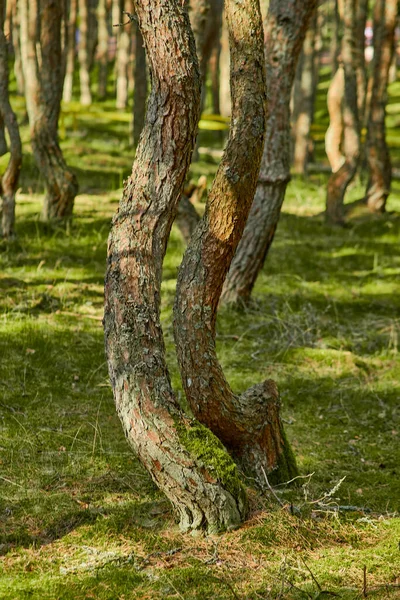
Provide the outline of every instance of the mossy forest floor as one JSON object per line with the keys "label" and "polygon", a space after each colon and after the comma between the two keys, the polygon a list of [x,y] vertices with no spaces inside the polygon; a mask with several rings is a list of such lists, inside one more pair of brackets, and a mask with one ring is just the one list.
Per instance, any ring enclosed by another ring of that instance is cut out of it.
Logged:
{"label": "mossy forest floor", "polygon": [[[370,599],[400,598],[400,501],[399,410],[400,386],[400,184],[396,182],[385,216],[354,214],[345,229],[328,229],[323,222],[326,177],[317,175],[291,181],[277,237],[255,290],[253,306],[244,311],[222,308],[218,323],[218,348],[220,359],[234,389],[239,391],[270,376],[278,382],[282,397],[285,425],[303,477],[295,488],[279,487],[262,498],[250,489],[251,516],[240,530],[209,538],[179,534],[168,502],[158,491],[127,446],[113,404],[104,355],[101,320],[107,234],[123,180],[132,162],[127,123],[100,121],[87,111],[77,126],[69,113],[64,118],[66,159],[76,168],[82,192],[77,198],[74,222],[68,230],[46,228],[39,220],[41,184],[29,153],[27,128],[22,129],[27,153],[17,212],[17,242],[1,243],[0,400],[0,599],[90,599],[284,599],[361,598],[365,590]],[[162,318],[174,387],[181,389],[173,348],[171,312],[177,270],[184,248],[178,230],[173,230],[165,263]],[[192,173],[212,175],[217,165],[203,159]],[[363,195],[360,181],[349,192],[349,202]],[[392,129],[391,140],[394,151],[399,143]]]}

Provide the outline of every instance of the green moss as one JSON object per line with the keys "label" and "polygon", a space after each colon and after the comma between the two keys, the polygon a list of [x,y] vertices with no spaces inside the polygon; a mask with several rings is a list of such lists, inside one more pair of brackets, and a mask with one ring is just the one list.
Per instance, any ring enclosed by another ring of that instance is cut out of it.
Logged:
{"label": "green moss", "polygon": [[179,424],[178,429],[180,441],[186,448],[197,460],[202,462],[209,473],[217,479],[223,486],[241,505],[245,504],[246,494],[245,489],[240,479],[236,465],[219,439],[208,429],[200,423],[193,419],[188,427]]}

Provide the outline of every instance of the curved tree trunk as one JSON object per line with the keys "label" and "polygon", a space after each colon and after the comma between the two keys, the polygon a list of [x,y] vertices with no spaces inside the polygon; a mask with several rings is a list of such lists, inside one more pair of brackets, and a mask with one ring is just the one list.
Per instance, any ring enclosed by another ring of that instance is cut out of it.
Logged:
{"label": "curved tree trunk", "polygon": [[294,122],[293,126],[294,136],[294,162],[293,160],[294,171],[299,174],[305,174],[311,153],[310,148],[312,143],[310,135],[314,112],[315,91],[317,83],[318,74],[315,69],[315,55],[317,51],[316,45],[317,31],[317,12],[316,10],[311,23],[306,34],[298,67],[299,77],[296,79],[294,89]]}
{"label": "curved tree trunk", "polygon": [[244,232],[226,280],[222,297],[222,301],[247,303],[258,275],[262,267],[273,239],[278,222],[287,184],[290,178],[290,96],[298,58],[309,22],[316,8],[316,0],[293,0],[283,3],[278,0],[271,0],[266,26],[266,39],[265,46],[267,65],[267,86],[269,97],[269,114],[267,122],[266,136],[260,174],[254,199]]}
{"label": "curved tree trunk", "polygon": [[0,157],[5,155],[8,151],[7,140],[6,142],[5,131],[5,126],[3,118],[0,112]]}
{"label": "curved tree trunk", "polygon": [[278,412],[279,402],[275,383],[268,381],[252,388],[240,396],[235,395],[229,387],[217,358],[215,346],[215,325],[218,304],[224,279],[243,231],[256,187],[264,140],[266,113],[262,22],[258,0],[246,0],[239,5],[233,0],[226,0],[225,8],[228,23],[231,52],[232,124],[226,149],[209,195],[204,216],[195,230],[185,254],[178,275],[176,299],[174,310],[174,333],[181,376],[187,399],[196,417],[216,434],[245,471],[257,479],[259,484],[265,484],[263,469],[269,473],[280,465],[285,467],[285,478],[294,465],[288,458],[288,446],[284,438]]}
{"label": "curved tree trunk", "polygon": [[22,149],[21,142],[17,120],[9,101],[8,87],[9,77],[8,67],[7,44],[3,29],[3,20],[5,0],[0,0],[0,117],[8,131],[10,140],[10,159],[7,168],[0,181],[0,190],[2,202],[1,209],[1,235],[5,238],[10,238],[14,236],[15,211],[15,194],[17,189],[22,160]]}
{"label": "curved tree trunk", "polygon": [[90,72],[89,67],[90,63],[89,42],[89,0],[79,0],[79,44],[78,51],[79,69],[80,91],[80,103],[85,106],[91,105],[92,101],[92,97],[90,87]]}
{"label": "curved tree trunk", "polygon": [[344,74],[344,92],[342,104],[343,122],[343,146],[345,161],[338,170],[332,173],[328,182],[327,194],[326,217],[328,223],[339,225],[344,223],[344,196],[347,188],[356,173],[360,152],[360,140],[357,95],[357,87],[355,47],[357,0],[343,0],[343,20],[344,30],[341,48],[341,52]]}
{"label": "curved tree trunk", "polygon": [[134,78],[135,86],[134,91],[133,114],[133,139],[134,146],[135,148],[138,144],[141,132],[143,128],[145,116],[147,92],[147,79],[146,56],[143,40],[139,27],[137,27],[135,39],[135,67]]}
{"label": "curved tree trunk", "polygon": [[67,30],[66,61],[66,69],[63,90],[63,102],[71,102],[73,90],[73,81],[75,65],[76,45],[77,6],[78,0],[70,0],[69,5],[69,10]]}
{"label": "curved tree trunk", "polygon": [[193,37],[187,13],[180,0],[136,0],[136,11],[146,48],[151,73],[152,85],[145,125],[138,148],[131,175],[126,182],[118,211],[113,220],[109,239],[105,294],[105,313],[104,320],[106,351],[116,406],[128,441],[158,486],[168,497],[179,514],[181,528],[185,530],[205,528],[211,531],[237,526],[246,514],[246,497],[237,475],[235,465],[218,440],[201,425],[182,416],[170,382],[160,321],[160,296],[162,265],[168,238],[192,153],[199,116],[200,94],[200,80]]}
{"label": "curved tree trunk", "polygon": [[107,93],[108,59],[108,48],[109,32],[108,28],[109,4],[106,0],[99,0],[97,11],[98,21],[98,35],[97,58],[99,64],[98,81],[98,96],[100,100],[105,100]]}
{"label": "curved tree trunk", "polygon": [[387,88],[390,68],[394,51],[394,35],[397,18],[397,0],[376,0],[374,12],[374,55],[372,93],[369,114],[367,145],[367,151],[369,170],[369,180],[366,195],[367,205],[372,212],[384,212],[390,190],[392,174],[390,156],[386,142],[385,111],[387,99]]}
{"label": "curved tree trunk", "polygon": [[[46,192],[43,211],[43,220],[63,219],[71,216],[78,187],[75,175],[66,166],[58,141],[58,123],[65,67],[61,46],[61,36],[62,4],[55,0],[41,0],[40,13],[38,13],[38,0],[19,0],[21,20],[21,46],[26,92],[27,110],[30,124],[31,140],[34,156],[46,186]],[[41,66],[39,70],[37,51],[40,51]]]}
{"label": "curved tree trunk", "polygon": [[327,96],[327,104],[329,116],[329,126],[325,135],[325,150],[333,173],[336,173],[345,162],[345,158],[342,152],[343,124],[342,106],[344,91],[344,69],[340,64],[330,84]]}

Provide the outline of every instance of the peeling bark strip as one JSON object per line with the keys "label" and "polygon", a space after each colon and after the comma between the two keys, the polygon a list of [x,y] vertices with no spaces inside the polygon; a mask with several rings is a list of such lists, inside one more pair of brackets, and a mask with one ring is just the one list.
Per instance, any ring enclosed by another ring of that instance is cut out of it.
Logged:
{"label": "peeling bark strip", "polygon": [[344,221],[344,197],[347,187],[354,177],[357,169],[360,152],[360,139],[357,94],[357,84],[356,69],[357,61],[355,44],[356,30],[357,0],[343,0],[343,10],[342,17],[344,28],[341,48],[341,52],[344,74],[344,91],[342,104],[343,124],[343,151],[345,160],[338,170],[333,172],[328,182],[327,191],[326,218],[327,222],[333,225],[341,225]]}
{"label": "peeling bark strip", "polygon": [[22,149],[18,123],[9,101],[8,87],[9,79],[8,63],[7,42],[4,33],[5,0],[0,0],[0,118],[9,133],[10,143],[10,159],[5,172],[0,181],[0,190],[2,203],[1,208],[1,235],[5,238],[10,238],[14,236],[15,211],[15,195],[18,185],[19,176],[22,162]]}
{"label": "peeling bark strip", "polygon": [[[30,124],[31,140],[34,156],[46,186],[46,193],[42,215],[45,221],[71,217],[78,186],[75,175],[69,170],[64,160],[58,141],[58,123],[65,67],[65,63],[61,47],[61,22],[64,4],[56,0],[40,0],[40,12],[38,0],[19,0],[21,23],[21,49],[26,91],[27,110]],[[38,52],[40,52],[40,70]]]}
{"label": "peeling bark strip", "polygon": [[[262,468],[269,472],[276,468],[288,447],[284,441],[278,412],[279,402],[275,383],[268,381],[252,388],[239,397],[230,389],[216,355],[215,342],[215,324],[218,304],[225,276],[243,231],[256,187],[264,140],[266,112],[266,90],[264,74],[263,28],[258,0],[227,0],[225,6],[230,38],[232,107],[231,129],[227,146],[208,198],[205,214],[194,232],[183,259],[178,277],[176,300],[174,308],[174,332],[180,370],[186,395],[195,416],[214,432],[244,469],[256,477],[260,485],[264,480]],[[286,467],[285,477],[291,468],[283,458]]]}
{"label": "peeling bark strip", "polygon": [[384,212],[387,199],[390,192],[392,173],[390,157],[386,142],[385,111],[387,99],[387,87],[389,79],[389,73],[394,51],[394,35],[397,19],[397,0],[376,0],[374,12],[374,55],[372,89],[368,126],[367,151],[370,174],[366,195],[367,204],[372,212]]}
{"label": "peeling bark strip", "polygon": [[205,528],[213,531],[238,526],[246,514],[246,497],[234,464],[220,442],[205,427],[182,417],[172,389],[166,364],[164,342],[160,322],[160,296],[162,265],[168,238],[191,158],[199,116],[200,94],[200,80],[194,42],[187,13],[180,0],[136,0],[135,7],[149,62],[152,83],[145,123],[131,175],[126,182],[118,211],[113,219],[108,246],[108,261],[105,286],[105,342],[110,376],[117,410],[129,443],[160,489],[168,496],[178,513],[182,530]]}
{"label": "peeling bark strip", "polygon": [[290,96],[297,63],[308,25],[316,9],[316,0],[289,0],[285,3],[278,0],[271,0],[266,25],[266,33],[265,52],[267,64],[267,84],[269,103],[265,145],[256,192],[244,232],[226,280],[222,297],[223,301],[245,303],[249,301],[252,290],[272,242],[278,222],[287,184],[290,178]]}

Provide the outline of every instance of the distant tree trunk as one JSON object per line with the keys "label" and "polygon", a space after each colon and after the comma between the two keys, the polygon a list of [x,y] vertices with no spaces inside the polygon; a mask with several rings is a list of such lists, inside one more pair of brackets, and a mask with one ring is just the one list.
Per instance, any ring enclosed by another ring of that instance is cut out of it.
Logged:
{"label": "distant tree trunk", "polygon": [[230,81],[230,65],[229,42],[226,20],[225,16],[222,21],[221,42],[220,62],[219,66],[220,70],[220,112],[222,116],[230,117],[231,113]]}
{"label": "distant tree trunk", "polygon": [[278,222],[287,184],[290,178],[290,161],[291,157],[290,138],[290,98],[297,62],[308,25],[316,9],[316,0],[292,0],[284,3],[277,0],[271,0],[266,26],[266,40],[265,45],[267,65],[267,85],[269,104],[266,139],[256,193],[245,229],[229,271],[222,296],[222,301],[246,303],[250,300],[251,293],[272,242]]}
{"label": "distant tree trunk", "polygon": [[[63,5],[55,0],[41,0],[39,13],[37,0],[19,0],[21,20],[21,48],[26,89],[26,100],[30,126],[31,140],[34,156],[46,186],[46,192],[43,211],[43,220],[51,220],[69,218],[72,213],[74,201],[78,188],[75,176],[66,165],[58,141],[58,123],[65,67],[65,63],[61,47],[61,25]],[[40,52],[40,69],[38,54]]]}
{"label": "distant tree trunk", "polygon": [[[222,22],[222,16],[224,5],[224,0],[213,0],[210,4],[210,8],[206,22],[203,46],[201,57],[200,66],[202,78],[203,91],[206,87],[207,72],[210,70],[211,77],[218,75],[218,64],[216,63],[213,71],[210,63],[214,52],[217,52],[215,60],[219,59],[220,42]],[[202,109],[204,109],[205,98],[205,94],[203,93]]]}
{"label": "distant tree trunk", "polygon": [[73,90],[73,81],[75,65],[76,47],[77,10],[78,0],[70,0],[69,5],[69,10],[67,30],[66,63],[66,68],[63,91],[63,98],[64,102],[71,102]]}
{"label": "distant tree trunk", "polygon": [[367,82],[367,71],[365,59],[365,31],[368,13],[368,8],[369,0],[357,0],[356,28],[355,37],[355,49],[354,53],[355,59],[355,64],[357,83],[357,94],[358,112],[360,128],[364,123],[364,119],[366,104]]}
{"label": "distant tree trunk", "polygon": [[367,153],[369,169],[369,178],[366,195],[367,205],[372,212],[384,212],[388,196],[390,192],[392,173],[390,157],[386,141],[385,115],[386,111],[388,78],[395,46],[395,30],[397,18],[397,0],[376,0],[374,11],[374,54],[372,91],[369,115],[367,143]]}
{"label": "distant tree trunk", "polygon": [[21,142],[17,120],[9,101],[8,85],[9,81],[7,43],[3,28],[4,25],[3,20],[5,4],[5,0],[0,0],[0,117],[1,121],[6,127],[8,131],[10,140],[10,159],[5,172],[0,180],[0,190],[2,202],[1,209],[1,234],[3,238],[12,238],[14,235],[15,213],[15,196],[18,185],[19,175],[22,162],[22,149]]}
{"label": "distant tree trunk", "polygon": [[186,396],[196,417],[216,434],[245,471],[255,477],[259,485],[266,485],[263,470],[269,474],[281,466],[283,478],[295,470],[279,417],[279,399],[275,384],[271,380],[255,386],[240,396],[235,395],[229,387],[217,358],[215,346],[215,326],[218,303],[227,270],[243,231],[256,187],[264,140],[266,108],[266,93],[263,64],[263,30],[258,1],[250,0],[239,5],[235,0],[226,0],[225,8],[228,23],[231,51],[232,125],[227,146],[208,198],[205,215],[196,228],[186,251],[179,271],[174,312],[174,334],[182,380]]}
{"label": "distant tree trunk", "polygon": [[97,11],[98,19],[98,35],[97,58],[99,64],[98,83],[98,96],[100,100],[105,100],[107,93],[108,61],[108,48],[109,32],[108,28],[109,4],[106,0],[99,0]]}
{"label": "distant tree trunk", "polygon": [[334,11],[332,25],[332,36],[330,48],[331,79],[332,80],[338,69],[338,59],[340,52],[340,29],[341,21],[339,13],[339,0],[333,0]]}
{"label": "distant tree trunk", "polygon": [[189,13],[191,25],[195,40],[197,54],[199,58],[200,71],[203,79],[206,68],[206,63],[203,58],[205,48],[206,34],[206,27],[208,18],[208,14],[210,10],[210,0],[190,0],[190,7],[191,9]]}
{"label": "distant tree trunk", "polygon": [[316,45],[317,33],[317,12],[315,11],[311,24],[306,34],[298,67],[296,79],[294,87],[294,160],[294,171],[299,174],[305,174],[310,157],[312,141],[311,138],[311,128],[314,112],[315,91],[317,83],[316,80],[318,76],[315,67],[315,55],[317,51]]}
{"label": "distant tree trunk", "polygon": [[79,0],[79,42],[78,51],[79,69],[80,91],[80,103],[85,106],[92,104],[92,97],[90,87],[90,67],[89,40],[88,32],[89,24],[89,0]]}
{"label": "distant tree trunk", "polygon": [[343,122],[342,105],[344,93],[344,71],[343,66],[339,65],[329,87],[327,98],[327,104],[329,116],[329,126],[325,135],[325,150],[333,173],[336,173],[345,162],[345,158],[341,148],[343,133]]}
{"label": "distant tree trunk", "polygon": [[213,114],[220,115],[220,77],[219,66],[221,46],[220,41],[220,36],[219,36],[213,49],[210,57],[209,66],[211,82],[212,100],[212,108]]}
{"label": "distant tree trunk", "polygon": [[356,173],[360,152],[360,140],[357,95],[357,86],[355,49],[356,17],[357,0],[343,0],[343,20],[344,30],[341,48],[344,76],[344,92],[342,104],[343,124],[343,147],[345,160],[338,170],[333,172],[328,182],[326,213],[327,222],[333,225],[341,225],[344,221],[344,196],[347,188]]}
{"label": "distant tree trunk", "polygon": [[17,89],[17,93],[22,96],[24,95],[25,91],[25,85],[21,57],[21,52],[20,37],[21,33],[20,28],[20,20],[19,9],[18,5],[17,0],[10,0],[12,3],[12,38],[14,53],[14,71],[16,79]]}
{"label": "distant tree trunk", "polygon": [[206,428],[182,415],[171,385],[165,358],[165,349],[160,320],[160,301],[162,265],[169,234],[183,186],[195,140],[200,104],[200,79],[193,36],[187,13],[180,0],[136,0],[136,11],[146,48],[151,74],[152,88],[148,103],[147,115],[131,176],[126,181],[119,209],[112,222],[108,251],[108,262],[105,286],[105,339],[109,370],[116,406],[128,441],[160,489],[168,496],[180,518],[180,525],[183,530],[207,529],[211,532],[236,526],[242,521],[246,513],[246,495],[237,475],[235,466],[221,444]]}
{"label": "distant tree trunk", "polygon": [[88,67],[89,73],[91,72],[95,58],[96,51],[98,43],[98,18],[97,14],[98,2],[100,0],[88,0],[88,30],[87,34],[88,42]]}
{"label": "distant tree trunk", "polygon": [[[5,124],[2,116],[0,111],[0,156],[4,156],[8,151],[8,149],[5,134]],[[1,81],[0,84],[1,86]]]}
{"label": "distant tree trunk", "polygon": [[135,39],[135,66],[134,79],[135,83],[133,109],[133,139],[134,147],[137,147],[140,135],[144,125],[147,93],[147,79],[146,56],[143,40],[139,27],[137,27]]}
{"label": "distant tree trunk", "polygon": [[[119,28],[117,39],[116,70],[116,106],[118,109],[122,109],[126,108],[128,99],[128,69],[130,52],[131,38],[131,29],[132,25],[127,25],[129,26]],[[123,0],[120,3],[120,22],[126,21],[126,19],[122,14],[123,10],[133,13],[132,0]]]}

